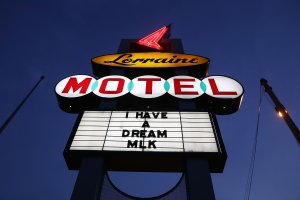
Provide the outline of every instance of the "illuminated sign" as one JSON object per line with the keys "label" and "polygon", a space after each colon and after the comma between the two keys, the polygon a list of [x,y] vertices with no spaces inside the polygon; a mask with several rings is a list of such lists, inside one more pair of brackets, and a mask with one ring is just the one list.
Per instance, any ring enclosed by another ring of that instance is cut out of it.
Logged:
{"label": "illuminated sign", "polygon": [[129,152],[144,153],[143,156],[147,159],[148,153],[155,152],[165,152],[169,156],[176,152],[179,159],[183,154],[178,156],[178,153],[191,153],[191,155],[210,153],[217,154],[223,152],[222,145],[219,140],[216,126],[213,120],[212,115],[206,112],[189,112],[139,111],[85,111],[79,119],[79,123],[74,131],[70,145],[67,147],[68,153],[65,155],[71,159],[73,153],[77,151],[87,152],[90,151],[100,152],[104,154],[115,152]]}
{"label": "illuminated sign", "polygon": [[216,75],[208,76],[209,59],[198,55],[184,54],[180,39],[166,40],[169,34],[170,26],[166,26],[139,40],[131,39],[125,39],[121,41],[118,53],[114,54],[98,56],[91,59],[94,76],[84,75],[75,75],[67,77],[60,81],[55,88],[56,95],[61,109],[66,112],[79,114],[64,153],[69,169],[79,169],[82,159],[91,156],[104,156],[107,170],[140,171],[181,171],[185,169],[185,158],[198,158],[208,160],[211,172],[221,172],[224,168],[227,156],[222,140],[215,115],[220,114],[230,114],[236,112],[240,107],[244,92],[243,86],[237,81],[229,77]]}
{"label": "illuminated sign", "polygon": [[[96,108],[101,99],[127,97],[130,95],[135,97],[148,99],[157,98],[168,94],[168,98],[173,97],[181,99],[193,99],[198,98],[197,102],[201,105],[202,104],[203,109],[207,108],[214,110],[214,105],[206,106],[210,103],[218,101],[218,107],[228,107],[228,105],[236,104],[234,108],[239,108],[240,103],[244,92],[240,83],[228,77],[222,76],[210,76],[206,77],[201,80],[190,76],[175,76],[166,80],[158,76],[146,75],[135,78],[131,80],[123,76],[113,75],[103,77],[97,80],[91,76],[83,75],[76,75],[65,78],[57,84],[55,89],[61,106],[67,101],[68,102],[67,109],[72,112],[72,107],[76,112],[77,108],[73,105],[80,103],[82,111]],[[90,98],[90,101],[86,103],[86,98]],[[221,113],[229,114],[222,110]],[[234,110],[227,110],[230,113]],[[216,108],[214,113],[218,113]],[[96,105],[95,107],[91,107],[91,105]]]}

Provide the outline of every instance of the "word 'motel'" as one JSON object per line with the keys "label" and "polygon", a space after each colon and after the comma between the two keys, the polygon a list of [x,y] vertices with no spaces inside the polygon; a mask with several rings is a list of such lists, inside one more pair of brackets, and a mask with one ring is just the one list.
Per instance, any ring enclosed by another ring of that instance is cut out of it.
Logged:
{"label": "word 'motel'", "polygon": [[163,95],[167,93],[177,98],[190,99],[198,97],[205,93],[211,97],[224,98],[235,98],[241,96],[243,93],[243,88],[238,82],[228,77],[220,76],[208,76],[201,80],[190,76],[178,76],[172,77],[167,80],[157,76],[147,75],[138,77],[131,80],[126,77],[115,75],[102,77],[98,80],[90,76],[84,75],[76,75],[64,79],[57,84],[56,89],[57,94],[63,97],[71,98],[84,96],[90,93],[93,93],[99,97],[108,98],[113,98],[122,96],[128,93],[141,98],[155,98]]}

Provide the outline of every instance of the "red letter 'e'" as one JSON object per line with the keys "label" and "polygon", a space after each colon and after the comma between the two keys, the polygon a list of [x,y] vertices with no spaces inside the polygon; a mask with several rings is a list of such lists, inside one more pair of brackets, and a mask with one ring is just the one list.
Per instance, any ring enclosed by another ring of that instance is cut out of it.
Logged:
{"label": "red letter 'e'", "polygon": [[182,91],[182,88],[194,88],[194,85],[182,84],[182,82],[195,82],[195,79],[193,78],[183,78],[179,79],[175,79],[173,80],[174,82],[174,90],[176,95],[198,95],[198,92],[196,91]]}

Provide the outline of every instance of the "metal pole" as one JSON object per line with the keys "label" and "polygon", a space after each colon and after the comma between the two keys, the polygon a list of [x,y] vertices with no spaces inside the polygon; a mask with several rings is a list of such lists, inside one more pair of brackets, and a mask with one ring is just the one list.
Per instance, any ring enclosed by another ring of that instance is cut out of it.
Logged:
{"label": "metal pole", "polygon": [[104,159],[101,157],[87,157],[89,158],[84,158],[81,163],[81,165],[77,178],[73,191],[71,198],[71,200],[98,200],[100,196],[101,192],[105,169],[104,164]]}
{"label": "metal pole", "polygon": [[273,88],[269,86],[267,80],[262,78],[260,81],[261,85],[264,86],[266,92],[268,93],[275,105],[275,110],[280,114],[287,124],[297,141],[300,146],[300,132],[298,128],[289,115],[286,109],[281,103],[275,94],[272,89]]}
{"label": "metal pole", "polygon": [[31,95],[40,83],[45,77],[43,76],[41,76],[40,79],[34,86],[26,96],[20,103],[17,107],[5,122],[1,127],[0,130],[0,134],[1,134],[11,121],[23,105]]}
{"label": "metal pole", "polygon": [[188,200],[215,200],[215,197],[211,178],[210,174],[209,165],[207,160],[193,159],[187,159],[186,162],[186,183]]}

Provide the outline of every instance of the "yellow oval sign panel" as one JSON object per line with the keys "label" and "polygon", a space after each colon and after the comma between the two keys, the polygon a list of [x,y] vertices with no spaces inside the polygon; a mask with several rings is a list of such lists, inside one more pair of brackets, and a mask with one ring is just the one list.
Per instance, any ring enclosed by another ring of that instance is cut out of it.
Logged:
{"label": "yellow oval sign panel", "polygon": [[172,53],[156,52],[148,52],[144,53],[132,53],[114,54],[101,56],[93,58],[92,61],[93,63],[103,65],[118,67],[137,68],[163,68],[182,67],[193,66],[205,64],[209,63],[209,59],[201,56],[185,54]]}

